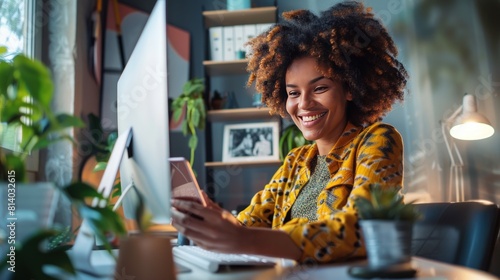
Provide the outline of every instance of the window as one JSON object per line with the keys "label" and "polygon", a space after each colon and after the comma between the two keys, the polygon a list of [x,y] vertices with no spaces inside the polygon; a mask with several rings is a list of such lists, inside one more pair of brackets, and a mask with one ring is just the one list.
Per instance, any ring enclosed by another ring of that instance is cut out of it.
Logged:
{"label": "window", "polygon": [[[0,0],[0,45],[7,47],[8,51],[6,58],[8,59],[12,58],[19,53],[23,53],[30,57],[39,57],[36,52],[40,49],[37,44],[35,18],[36,5],[42,1],[22,0]],[[17,144],[21,138],[21,131],[17,129],[6,129],[6,123],[0,124],[0,137],[2,137],[0,143],[3,148],[10,150],[17,150]]]}
{"label": "window", "polygon": [[[42,0],[0,0],[0,45],[7,47],[7,54],[4,56],[9,60],[19,53],[23,53],[28,56],[40,59],[41,55],[41,38],[36,35],[40,34],[41,24],[36,25],[36,19],[41,19],[41,17],[37,16],[37,12],[41,12]],[[6,123],[0,123],[0,135],[1,139],[0,144],[2,148],[9,150],[14,150],[18,149],[18,144],[22,137],[20,129],[6,129]],[[27,169],[30,171],[36,171],[38,168],[37,160],[39,155],[35,153],[32,157],[28,158],[27,163]]]}
{"label": "window", "polygon": [[26,35],[24,29],[25,31],[25,13],[26,15],[25,6],[25,0],[4,0],[0,2],[0,42],[6,46],[9,50],[12,55],[16,53],[22,52],[26,48],[24,44]]}

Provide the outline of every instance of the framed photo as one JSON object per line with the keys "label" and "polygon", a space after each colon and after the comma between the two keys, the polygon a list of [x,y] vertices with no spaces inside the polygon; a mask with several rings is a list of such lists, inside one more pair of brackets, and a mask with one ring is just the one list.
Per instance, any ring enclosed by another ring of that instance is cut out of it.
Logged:
{"label": "framed photo", "polygon": [[250,161],[254,160],[263,161],[274,161],[279,160],[279,122],[261,122],[257,123],[232,124],[224,126],[223,151],[222,158],[223,162]]}

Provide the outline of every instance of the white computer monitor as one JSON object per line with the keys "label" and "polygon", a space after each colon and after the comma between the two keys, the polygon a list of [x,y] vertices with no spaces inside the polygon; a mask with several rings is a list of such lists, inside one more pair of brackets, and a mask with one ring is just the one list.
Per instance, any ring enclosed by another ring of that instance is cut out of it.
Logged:
{"label": "white computer monitor", "polygon": [[[158,0],[154,7],[118,82],[117,89],[117,105],[118,137],[99,186],[98,190],[106,199],[110,196],[118,170],[121,181],[124,211],[127,218],[135,219],[135,210],[138,206],[138,197],[137,192],[139,192],[153,216],[153,222],[166,223],[170,221],[170,205],[171,187],[169,157],[169,133],[167,79],[167,33],[166,0]],[[109,270],[96,270],[91,255],[95,242],[94,234],[89,222],[84,219],[81,226],[70,255],[76,269],[92,275],[105,275],[113,273],[113,267]],[[128,191],[125,195],[125,188],[131,189],[132,181],[136,191]],[[104,201],[93,200],[94,206]]]}
{"label": "white computer monitor", "polygon": [[167,79],[167,36],[166,5],[164,0],[158,0],[119,79],[117,86],[117,111],[118,133],[121,134],[130,129],[132,130],[132,140],[121,162],[120,169],[120,177],[122,192],[133,183],[136,191],[129,191],[124,197],[123,204],[125,216],[134,220],[135,211],[138,204],[137,190],[152,214],[154,223],[168,223],[170,219],[170,173],[168,160],[169,156],[169,133]]}

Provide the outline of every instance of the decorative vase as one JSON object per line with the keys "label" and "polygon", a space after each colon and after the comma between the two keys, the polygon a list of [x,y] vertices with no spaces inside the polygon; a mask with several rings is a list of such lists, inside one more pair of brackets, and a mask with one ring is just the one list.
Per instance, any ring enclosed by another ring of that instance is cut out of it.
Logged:
{"label": "decorative vase", "polygon": [[120,245],[120,251],[115,272],[115,279],[146,279],[151,280],[176,279],[176,272],[172,254],[171,241],[170,237],[158,234],[150,233],[142,233],[138,234],[133,234],[121,240]]}

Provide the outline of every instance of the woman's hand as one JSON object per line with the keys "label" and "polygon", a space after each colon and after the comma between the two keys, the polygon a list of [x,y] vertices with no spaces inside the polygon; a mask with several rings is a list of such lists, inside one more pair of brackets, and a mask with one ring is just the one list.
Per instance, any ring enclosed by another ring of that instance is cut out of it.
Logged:
{"label": "woman's hand", "polygon": [[239,221],[230,213],[220,207],[212,201],[203,193],[208,206],[204,206],[200,203],[182,199],[172,199],[172,224],[178,231],[192,240],[199,246],[205,249],[215,251],[227,253],[240,253],[246,251],[244,247],[249,245],[245,241],[247,229],[241,225]]}
{"label": "woman's hand", "polygon": [[204,206],[198,202],[181,199],[176,199],[172,200],[172,224],[178,231],[192,240],[200,247],[211,251],[215,251],[225,253],[241,253],[263,255],[273,257],[284,258],[296,260],[300,258],[302,253],[301,249],[297,246],[286,232],[269,228],[255,228],[243,226],[235,217],[212,201],[203,193],[207,205]]}

